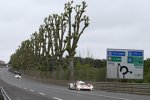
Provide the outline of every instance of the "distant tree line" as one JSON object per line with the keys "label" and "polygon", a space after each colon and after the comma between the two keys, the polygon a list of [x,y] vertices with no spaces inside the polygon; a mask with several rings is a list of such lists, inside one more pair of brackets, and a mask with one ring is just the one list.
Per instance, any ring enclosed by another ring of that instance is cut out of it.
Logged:
{"label": "distant tree line", "polygon": [[149,58],[145,60],[144,61],[144,80],[141,81],[143,82],[149,82],[150,84],[150,58]]}

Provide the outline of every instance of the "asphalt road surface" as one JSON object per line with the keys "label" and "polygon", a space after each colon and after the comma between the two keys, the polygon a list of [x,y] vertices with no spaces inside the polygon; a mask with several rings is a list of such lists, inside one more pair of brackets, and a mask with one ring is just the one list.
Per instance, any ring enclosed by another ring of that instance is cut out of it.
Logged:
{"label": "asphalt road surface", "polygon": [[150,100],[150,96],[144,95],[129,94],[123,93],[118,93],[99,91],[82,91],[68,90],[68,88],[66,87],[51,85],[38,82],[28,79],[27,79],[23,77],[20,79],[16,79],[14,76],[14,74],[8,71],[7,72],[7,68],[0,68],[0,85],[3,86],[6,92],[11,99],[12,100]]}

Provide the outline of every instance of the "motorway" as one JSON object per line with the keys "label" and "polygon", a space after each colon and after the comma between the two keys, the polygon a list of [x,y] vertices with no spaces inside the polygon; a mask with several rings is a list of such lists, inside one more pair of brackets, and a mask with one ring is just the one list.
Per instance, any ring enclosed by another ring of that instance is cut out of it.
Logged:
{"label": "motorway", "polygon": [[95,91],[97,90],[91,91],[82,91],[68,90],[68,88],[67,87],[51,85],[49,84],[42,83],[28,79],[23,77],[20,79],[16,79],[14,76],[14,74],[8,71],[7,68],[0,68],[0,86],[4,86],[3,87],[8,95],[11,99],[12,100],[150,100],[150,96],[144,95],[129,94],[123,93],[118,93],[99,91]]}

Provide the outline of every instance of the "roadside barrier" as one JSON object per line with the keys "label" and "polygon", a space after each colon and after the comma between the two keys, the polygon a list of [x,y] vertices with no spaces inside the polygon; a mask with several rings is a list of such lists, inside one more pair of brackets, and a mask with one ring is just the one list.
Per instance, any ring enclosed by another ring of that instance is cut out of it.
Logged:
{"label": "roadside barrier", "polygon": [[4,100],[4,98],[0,90],[0,100]]}
{"label": "roadside barrier", "polygon": [[[84,81],[90,83],[94,85],[94,90],[100,90],[104,91],[119,92],[124,93],[137,94],[146,95],[150,95],[150,83],[129,83],[113,82],[98,82]],[[51,84],[65,86],[67,86],[69,82],[71,82],[73,81],[59,80],[43,79],[35,77],[33,77],[25,75],[24,77],[26,77],[30,79],[36,80],[37,81],[46,83]]]}
{"label": "roadside barrier", "polygon": [[[0,88],[2,96],[3,96],[2,99],[3,100],[12,100],[10,98],[5,91],[2,86]],[[0,98],[0,100],[1,100],[1,99]]]}
{"label": "roadside barrier", "polygon": [[98,90],[102,90],[116,92],[128,93],[135,94],[141,94],[150,95],[150,84],[148,83],[125,83],[111,82],[92,82],[92,84],[94,84],[95,89]]}

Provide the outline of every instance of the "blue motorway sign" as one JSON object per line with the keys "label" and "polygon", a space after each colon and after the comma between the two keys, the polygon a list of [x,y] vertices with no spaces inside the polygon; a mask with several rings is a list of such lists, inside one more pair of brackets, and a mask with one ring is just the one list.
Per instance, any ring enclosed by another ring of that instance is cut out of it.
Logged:
{"label": "blue motorway sign", "polygon": [[143,52],[139,51],[128,51],[128,56],[143,56]]}
{"label": "blue motorway sign", "polygon": [[108,56],[125,56],[125,51],[108,51]]}

